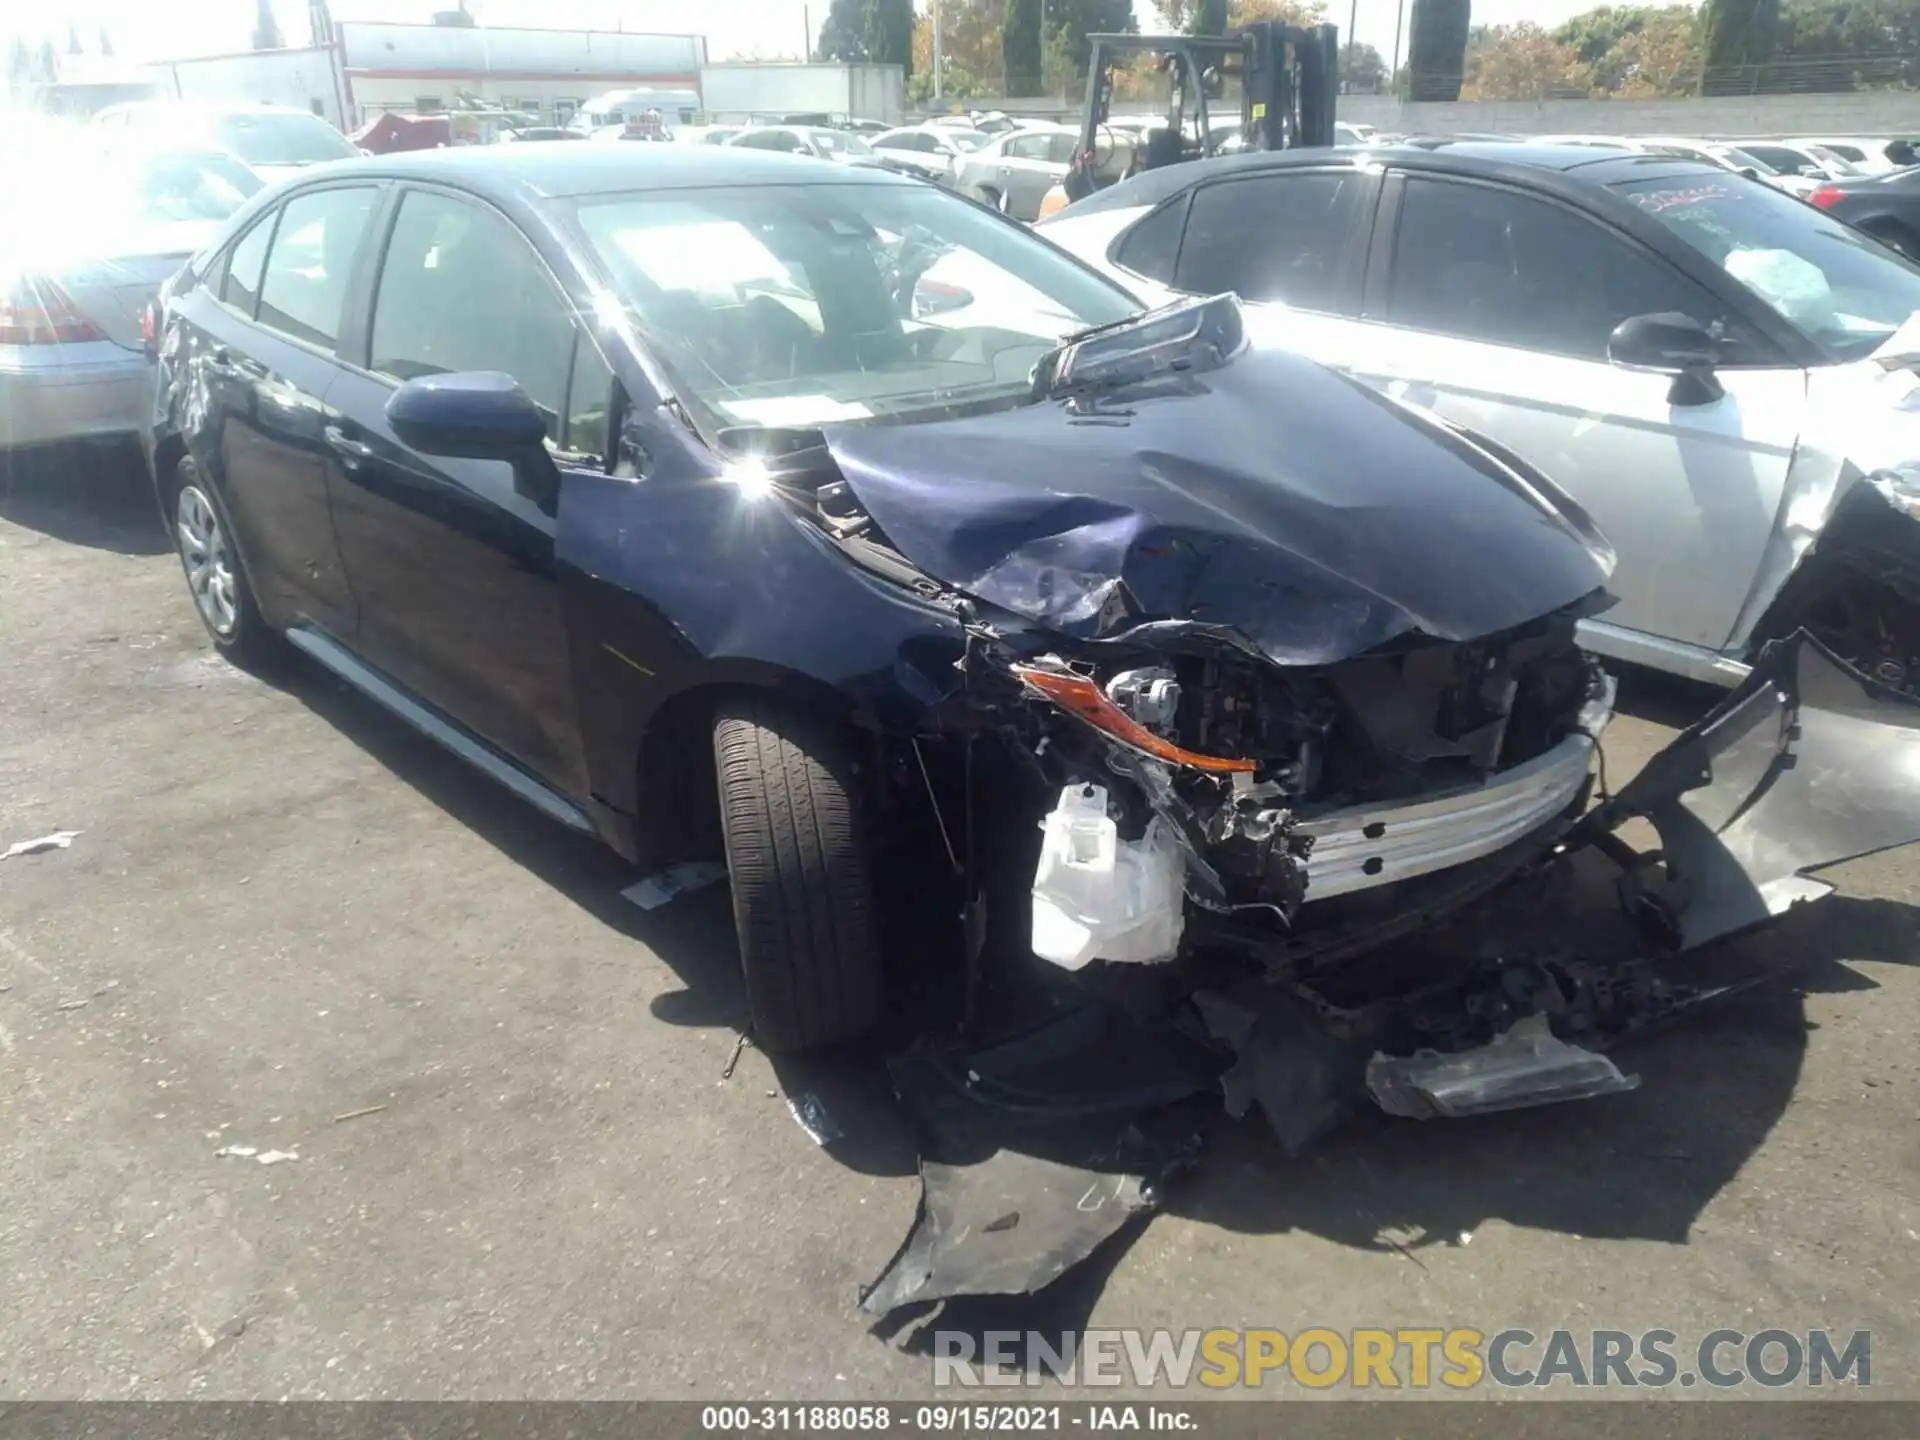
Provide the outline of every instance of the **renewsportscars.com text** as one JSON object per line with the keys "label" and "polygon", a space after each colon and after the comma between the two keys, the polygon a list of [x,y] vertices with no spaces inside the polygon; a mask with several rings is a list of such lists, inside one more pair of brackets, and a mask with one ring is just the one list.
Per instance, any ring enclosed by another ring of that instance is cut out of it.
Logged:
{"label": "renewsportscars.com text", "polygon": [[1216,1390],[1294,1385],[1311,1389],[1537,1388],[1818,1387],[1839,1384],[1871,1385],[1871,1333],[1771,1328],[1754,1331],[1718,1329],[1690,1341],[1667,1329],[1532,1332],[1525,1329],[1359,1328],[1346,1331],[1315,1327],[1292,1332],[1261,1328],[1160,1331],[1110,1329],[1048,1335],[1036,1331],[934,1332],[933,1385],[964,1388],[1052,1385]]}

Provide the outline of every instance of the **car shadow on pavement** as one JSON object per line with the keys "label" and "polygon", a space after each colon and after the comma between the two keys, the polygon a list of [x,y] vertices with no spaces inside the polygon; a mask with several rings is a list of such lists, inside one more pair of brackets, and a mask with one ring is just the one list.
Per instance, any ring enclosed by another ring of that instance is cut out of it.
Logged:
{"label": "car shadow on pavement", "polygon": [[[620,894],[642,875],[606,845],[555,823],[318,666],[288,654],[256,672],[262,680],[290,695],[448,815],[608,928],[644,947],[670,969],[683,987],[658,995],[649,1004],[654,1018],[670,1025],[748,1031],[750,1012],[740,969],[727,886],[718,884],[687,892],[652,910],[643,910]],[[895,1113],[881,1046],[863,1046],[793,1057],[768,1057],[788,1099],[829,1117],[834,1134],[824,1146],[837,1161],[863,1174],[913,1175],[917,1162],[908,1131]],[[798,1126],[795,1143],[807,1143]]]}
{"label": "car shadow on pavement", "polygon": [[142,456],[135,446],[75,446],[13,454],[0,463],[0,517],[68,544],[132,555],[160,555],[172,548],[160,519]]}
{"label": "car shadow on pavement", "polygon": [[1488,1220],[1583,1238],[1636,1239],[1684,1245],[1701,1212],[1759,1148],[1793,1099],[1812,1026],[1804,996],[1878,988],[1847,961],[1920,965],[1920,906],[1837,895],[1789,914],[1770,929],[1730,942],[1725,953],[1775,976],[1750,989],[1705,1003],[1617,1047],[1613,1058],[1641,1087],[1623,1095],[1454,1121],[1394,1119],[1369,1108],[1349,1129],[1299,1160],[1287,1161],[1256,1126],[1223,1124],[1211,1139],[1207,1163],[1170,1193],[1171,1211],[1234,1231],[1270,1233],[1300,1230],[1362,1250],[1397,1253],[1417,1264],[1422,1247],[1460,1244]]}
{"label": "car shadow on pavement", "polygon": [[[1709,1003],[1620,1048],[1615,1058],[1643,1082],[1632,1094],[1458,1121],[1395,1120],[1368,1108],[1348,1128],[1296,1160],[1285,1157],[1256,1116],[1235,1122],[1215,1110],[1199,1164],[1168,1186],[1169,1213],[1250,1235],[1302,1232],[1421,1265],[1422,1248],[1459,1244],[1489,1220],[1576,1236],[1685,1243],[1701,1212],[1761,1145],[1793,1097],[1808,1042],[1804,995],[1874,988],[1847,960],[1920,964],[1920,906],[1836,895],[1732,944],[1781,974],[1764,985]],[[630,866],[598,842],[558,826],[318,668],[291,657],[261,677],[296,698],[453,818],[615,931],[645,945],[677,974],[685,987],[653,1001],[653,1015],[673,1025],[746,1027],[748,1014],[725,886],[716,884],[645,912],[619,894],[638,877]],[[863,1173],[910,1176],[918,1165],[909,1130],[895,1107],[883,1060],[908,1040],[909,1021],[877,1044],[770,1061],[799,1122],[836,1161]],[[1044,1290],[1022,1297],[961,1297],[939,1310],[939,1330],[1039,1329],[1051,1333],[1081,1329],[1144,1222],[1129,1226]],[[874,1327],[874,1334],[901,1348],[930,1352],[934,1325],[916,1325],[929,1308],[904,1308]],[[1662,696],[1689,714],[1658,715],[1661,724],[1685,724],[1710,706],[1712,693],[1654,678],[1635,697]],[[941,958],[915,948],[909,971],[939,972]],[[925,896],[909,875],[894,888]]]}

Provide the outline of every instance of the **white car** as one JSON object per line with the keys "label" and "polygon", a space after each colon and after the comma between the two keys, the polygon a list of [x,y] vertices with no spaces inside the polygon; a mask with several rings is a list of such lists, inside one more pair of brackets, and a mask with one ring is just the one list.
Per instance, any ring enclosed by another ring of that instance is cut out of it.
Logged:
{"label": "white car", "polygon": [[1248,305],[1258,342],[1294,349],[1502,446],[1545,473],[1590,513],[1618,551],[1614,609],[1582,624],[1586,644],[1600,654],[1719,683],[1736,683],[1766,641],[1804,624],[1831,648],[1893,685],[1920,678],[1920,524],[1920,270],[1832,217],[1744,177],[1695,162],[1594,149],[1478,144],[1354,152],[1296,151],[1223,158],[1149,173],[1095,194],[1038,227],[1043,236],[1132,287],[1147,302],[1234,290]]}
{"label": "white car", "polygon": [[355,157],[360,153],[337,128],[308,111],[286,106],[165,101],[141,101],[106,107],[92,121],[98,138],[109,145],[129,140],[145,145],[195,150],[220,150],[236,157],[261,177],[272,181],[313,164]]}
{"label": "white car", "polygon": [[988,144],[992,136],[955,124],[936,121],[926,125],[900,127],[875,136],[871,142],[873,149],[891,168],[948,186],[952,185],[960,163],[968,156]]}
{"label": "white car", "polygon": [[1742,151],[1759,159],[1782,174],[1804,177],[1819,183],[1858,177],[1863,172],[1842,157],[1816,147],[1805,147],[1774,140],[1742,140],[1736,143]]}
{"label": "white car", "polygon": [[1536,144],[1566,145],[1695,159],[1728,170],[1744,173],[1804,200],[1817,188],[1822,180],[1783,171],[1743,148],[1726,142],[1699,140],[1662,136],[1547,135],[1531,137]]}
{"label": "white car", "polygon": [[1911,138],[1891,137],[1857,137],[1805,137],[1788,139],[1785,143],[1799,147],[1816,147],[1830,151],[1854,165],[1865,175],[1883,174],[1920,164],[1920,144]]}

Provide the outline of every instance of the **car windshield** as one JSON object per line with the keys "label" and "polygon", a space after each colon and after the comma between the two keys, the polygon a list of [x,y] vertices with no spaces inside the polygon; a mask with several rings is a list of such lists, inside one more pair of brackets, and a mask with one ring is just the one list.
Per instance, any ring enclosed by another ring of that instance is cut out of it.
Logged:
{"label": "car windshield", "polygon": [[319,117],[295,114],[277,115],[228,115],[217,118],[210,130],[219,144],[251,165],[299,165],[352,157],[358,153],[342,134]]}
{"label": "car windshield", "polygon": [[120,160],[111,165],[103,200],[124,218],[138,224],[162,224],[224,220],[239,209],[245,200],[263,188],[263,180],[249,168],[226,154],[158,152]]}
{"label": "car windshield", "polygon": [[688,400],[714,428],[821,424],[836,420],[925,418],[960,407],[1020,402],[1030,396],[1033,364],[1070,333],[1127,318],[1139,308],[1132,298],[1032,235],[942,190],[910,184],[811,184],[598,197],[576,202],[579,227]]}
{"label": "car windshield", "polygon": [[869,156],[874,152],[863,138],[843,132],[825,129],[808,132],[814,144],[821,153],[833,155]]}
{"label": "car windshield", "polygon": [[1684,175],[1624,182],[1612,188],[1721,268],[1811,338],[1836,362],[1872,355],[1889,334],[1920,309],[1920,269],[1855,230],[1775,188],[1734,176]]}

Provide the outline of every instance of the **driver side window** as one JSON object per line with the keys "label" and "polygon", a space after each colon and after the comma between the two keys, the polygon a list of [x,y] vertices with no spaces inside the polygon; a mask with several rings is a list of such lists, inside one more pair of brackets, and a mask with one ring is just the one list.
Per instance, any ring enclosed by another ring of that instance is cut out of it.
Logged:
{"label": "driver side window", "polygon": [[1707,326],[1723,314],[1713,297],[1655,257],[1644,253],[1590,218],[1536,198],[1491,187],[1411,177],[1402,198],[1385,321],[1416,329],[1522,349],[1604,362],[1612,330],[1627,317],[1658,313],[1682,313]]}
{"label": "driver side window", "polygon": [[513,375],[546,418],[549,438],[562,440],[576,332],[570,306],[525,238],[497,213],[439,193],[412,190],[405,196],[393,228],[379,282],[372,327],[371,369],[400,381],[447,372],[495,371]]}

